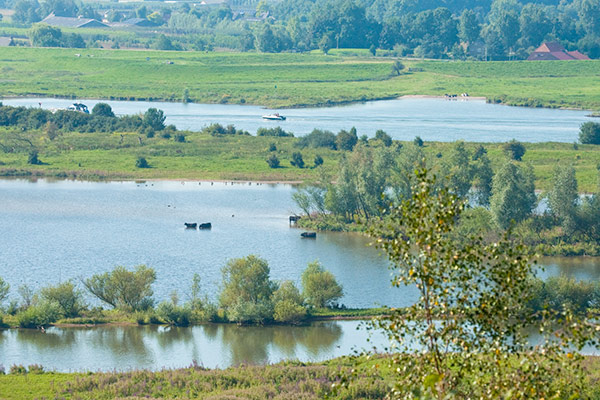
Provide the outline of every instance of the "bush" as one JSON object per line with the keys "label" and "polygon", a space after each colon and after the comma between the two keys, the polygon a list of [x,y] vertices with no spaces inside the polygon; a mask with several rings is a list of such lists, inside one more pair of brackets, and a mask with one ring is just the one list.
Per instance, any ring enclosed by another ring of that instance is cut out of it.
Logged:
{"label": "bush", "polygon": [[17,375],[23,375],[27,374],[27,370],[25,366],[21,365],[12,365],[10,368],[10,374]]}
{"label": "bush", "polygon": [[165,123],[166,117],[163,111],[155,108],[149,108],[144,115],[143,120],[144,124],[150,127],[156,131],[162,131],[165,127]]}
{"label": "bush", "polygon": [[149,165],[147,161],[144,157],[138,157],[136,161],[135,166],[138,168],[149,168]]}
{"label": "bush", "polygon": [[66,282],[53,286],[49,286],[41,289],[40,296],[49,302],[54,302],[59,306],[63,316],[67,318],[71,318],[78,317],[80,313],[85,307],[82,295],[80,291],[75,289],[75,285],[71,282]]}
{"label": "bush", "polygon": [[92,109],[92,115],[97,116],[108,117],[112,118],[116,116],[112,110],[111,106],[105,103],[97,103]]}
{"label": "bush", "polygon": [[508,142],[503,145],[503,150],[508,157],[513,160],[520,161],[522,160],[522,158],[526,151],[525,146],[521,143],[514,139]]}
{"label": "bush", "polygon": [[299,152],[294,152],[292,155],[292,159],[290,162],[291,165],[301,169],[302,168],[304,168],[304,162],[302,156],[303,155]]}
{"label": "bush", "polygon": [[[392,139],[385,131],[381,130],[377,130],[375,136],[375,140],[379,140],[383,143],[385,147],[390,147],[392,144]],[[420,147],[424,144],[423,143],[422,140],[418,137],[416,138],[415,139],[415,144],[416,144]],[[417,142],[421,143],[417,144]]]}
{"label": "bush", "polygon": [[266,159],[266,161],[270,168],[277,168],[280,166],[280,162],[277,156],[273,154]]}
{"label": "bush", "polygon": [[268,151],[270,152],[277,151],[277,147],[275,143],[271,142],[269,145]]}
{"label": "bush", "polygon": [[352,151],[354,147],[358,142],[358,138],[357,133],[355,128],[351,128],[350,132],[342,130],[337,134],[336,139],[336,149],[341,150]]}
{"label": "bush", "polygon": [[172,302],[168,301],[164,301],[159,304],[156,310],[157,316],[164,322],[170,325],[179,326],[188,326],[190,323],[191,312],[191,308],[186,306],[178,306]]}
{"label": "bush", "polygon": [[333,133],[329,131],[325,131],[314,129],[311,133],[305,136],[300,138],[295,145],[301,148],[308,147],[317,148],[322,147],[329,148],[335,150],[336,148],[336,137]]}
{"label": "bush", "polygon": [[279,322],[298,323],[304,319],[306,315],[306,309],[303,305],[303,299],[297,287],[293,283],[292,281],[284,281],[277,290],[273,293],[274,314],[273,316],[275,320]]}
{"label": "bush", "polygon": [[419,147],[423,147],[424,143],[422,139],[418,136],[416,136],[413,142],[415,146]]}
{"label": "bush", "polygon": [[39,159],[38,152],[35,150],[29,151],[27,163],[33,165],[40,165],[41,163],[41,161]]}
{"label": "bush", "polygon": [[175,134],[174,138],[175,142],[182,143],[184,143],[186,141],[185,136],[186,135],[180,134]]}
{"label": "bush", "polygon": [[337,282],[333,274],[322,267],[317,261],[316,261],[309,264],[302,274],[302,281],[303,293],[306,303],[315,308],[321,308],[331,306],[339,299],[343,296],[343,289]]}
{"label": "bush", "polygon": [[31,307],[16,315],[20,327],[25,328],[34,328],[46,326],[55,322],[60,318],[61,312],[59,305],[55,303],[46,301]]}
{"label": "bush", "polygon": [[266,136],[285,137],[293,137],[294,135],[285,131],[280,127],[277,127],[273,128],[259,128],[256,133],[257,136]]}
{"label": "bush", "polygon": [[587,122],[582,124],[580,128],[579,137],[579,141],[583,144],[589,144],[600,145],[600,123],[591,122]]}
{"label": "bush", "polygon": [[324,161],[322,157],[320,155],[316,155],[314,161],[314,167],[319,167],[317,166],[323,165]]}

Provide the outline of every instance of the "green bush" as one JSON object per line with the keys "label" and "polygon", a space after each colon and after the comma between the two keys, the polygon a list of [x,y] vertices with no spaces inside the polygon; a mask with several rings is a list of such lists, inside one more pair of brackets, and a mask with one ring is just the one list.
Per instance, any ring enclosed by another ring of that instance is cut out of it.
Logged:
{"label": "green bush", "polygon": [[521,143],[513,139],[509,142],[508,142],[503,145],[503,150],[508,157],[513,160],[521,161],[524,154],[525,154],[526,150],[525,146]]}
{"label": "green bush", "polygon": [[71,318],[78,317],[80,313],[85,307],[82,294],[75,286],[73,283],[68,281],[54,286],[49,286],[41,289],[40,296],[49,302],[53,302],[59,305],[63,316],[67,318]]}
{"label": "green bush", "polygon": [[335,302],[343,296],[343,289],[337,282],[333,274],[322,267],[318,261],[316,261],[309,264],[302,274],[302,281],[303,293],[306,303],[315,308],[321,308],[334,305]]}
{"label": "green bush", "polygon": [[147,161],[144,157],[138,157],[136,161],[135,166],[138,168],[149,168],[149,165]]}
{"label": "green bush", "polygon": [[589,144],[600,145],[600,123],[590,122],[583,123],[580,128],[579,141],[583,144]]}
{"label": "green bush", "polygon": [[266,160],[266,161],[270,168],[277,168],[280,166],[280,162],[278,158],[275,154],[271,154]]}
{"label": "green bush", "polygon": [[164,301],[159,304],[156,310],[156,313],[159,319],[166,323],[170,325],[179,326],[187,326],[190,324],[191,314],[191,308],[187,306],[178,306],[170,301]]}
{"label": "green bush", "polygon": [[25,328],[35,328],[49,325],[55,322],[60,318],[61,310],[58,304],[46,301],[30,307],[17,315],[17,320],[20,327]]}
{"label": "green bush", "polygon": [[285,281],[280,284],[280,286],[273,294],[274,313],[273,316],[274,320],[279,322],[298,323],[306,317],[306,309],[303,305],[303,299],[298,288],[294,285],[292,281]]}

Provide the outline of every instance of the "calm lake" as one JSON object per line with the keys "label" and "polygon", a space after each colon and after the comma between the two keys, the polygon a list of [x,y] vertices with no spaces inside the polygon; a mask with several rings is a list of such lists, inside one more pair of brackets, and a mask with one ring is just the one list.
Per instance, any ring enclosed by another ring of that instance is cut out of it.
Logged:
{"label": "calm lake", "polygon": [[[433,98],[402,98],[394,100],[378,101],[326,108],[303,108],[279,110],[286,117],[286,121],[264,121],[260,116],[274,112],[257,106],[210,104],[191,104],[160,102],[102,101],[110,104],[117,115],[142,113],[151,107],[162,109],[167,117],[166,123],[175,125],[178,129],[197,131],[212,123],[230,124],[254,134],[259,127],[279,127],[300,136],[310,133],[314,128],[330,130],[336,133],[341,129],[357,128],[359,136],[365,134],[372,138],[378,129],[384,130],[394,139],[411,140],[416,136],[433,141],[450,141],[461,140],[479,142],[504,142],[513,138],[525,142],[577,142],[580,124],[593,119],[586,116],[591,112],[554,109],[512,107],[486,103],[482,100],[449,100]],[[21,99],[1,99],[4,105],[36,107],[49,108],[67,108],[74,100],[43,98],[25,98]],[[79,99],[91,110],[98,100]]]}
{"label": "calm lake", "polygon": [[[10,297],[17,300],[16,288],[25,283],[35,289],[69,279],[78,279],[111,270],[116,265],[132,266],[145,264],[156,269],[155,297],[158,301],[167,299],[172,291],[177,290],[182,301],[186,301],[193,273],[201,274],[203,292],[215,300],[220,289],[221,267],[231,258],[255,254],[268,260],[273,280],[290,279],[299,284],[301,274],[309,262],[318,260],[335,275],[344,288],[342,303],[350,307],[370,307],[378,305],[403,306],[411,304],[416,298],[416,290],[412,288],[392,289],[387,260],[374,248],[368,246],[369,240],[361,235],[319,233],[316,239],[301,239],[299,230],[288,225],[288,216],[297,210],[291,199],[293,186],[249,183],[227,183],[158,181],[152,182],[99,182],[0,180],[0,274],[12,287]],[[119,327],[84,329],[49,329],[45,335],[37,331],[19,330],[0,331],[0,365],[41,363],[49,368],[62,370],[185,367],[195,360],[208,367],[223,367],[244,362],[272,362],[284,359],[319,360],[350,353],[353,346],[367,346],[365,331],[355,331],[357,321],[319,323],[304,327],[239,327],[232,325],[211,325],[182,329],[169,329],[162,327]],[[547,267],[542,276],[565,274],[580,279],[600,279],[600,261],[592,258],[544,259],[541,264]],[[212,222],[211,231],[185,230],[183,222]]]}

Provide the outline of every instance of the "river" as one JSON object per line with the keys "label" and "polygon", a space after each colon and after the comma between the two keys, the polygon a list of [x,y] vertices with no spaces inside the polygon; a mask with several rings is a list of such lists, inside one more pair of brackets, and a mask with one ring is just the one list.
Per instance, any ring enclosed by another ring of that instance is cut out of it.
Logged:
{"label": "river", "polygon": [[[158,301],[166,299],[176,289],[182,301],[186,301],[193,273],[200,273],[203,293],[215,300],[220,288],[222,266],[231,258],[255,254],[267,260],[274,280],[290,279],[299,284],[301,274],[309,262],[318,260],[333,273],[345,289],[341,303],[351,307],[370,307],[378,305],[403,306],[411,304],[417,297],[415,288],[391,288],[388,261],[362,235],[319,232],[316,239],[301,239],[299,229],[289,226],[288,216],[298,211],[290,198],[294,190],[291,185],[186,181],[106,182],[55,181],[40,180],[0,180],[0,274],[11,286],[10,299],[18,299],[17,288],[24,283],[35,289],[70,279],[76,280],[111,270],[115,265],[133,266],[146,263],[158,273],[153,295]],[[56,370],[103,370],[139,368],[185,367],[194,360],[208,367],[225,367],[243,362],[264,363],[285,359],[320,360],[351,353],[353,347],[368,347],[365,331],[356,331],[357,321],[334,321],[302,327],[238,327],[234,325],[205,325],[191,328],[127,327],[49,329],[46,334],[29,330],[0,330],[0,365],[38,363]],[[599,279],[600,261],[594,258],[553,258],[542,260],[544,277],[563,274],[580,279]],[[185,230],[183,222],[212,222],[213,228],[207,231]]]}
{"label": "river", "polygon": [[[298,136],[306,135],[316,128],[328,130],[336,133],[341,129],[356,127],[358,134],[373,137],[378,129],[386,131],[393,139],[411,140],[418,136],[427,141],[450,141],[461,140],[477,142],[504,142],[513,138],[525,142],[564,142],[571,143],[577,141],[579,128],[582,123],[593,120],[587,111],[517,107],[489,104],[482,100],[448,100],[436,98],[402,98],[393,100],[377,101],[325,108],[295,108],[277,111],[286,116],[286,121],[264,121],[260,116],[274,112],[257,106],[210,104],[192,104],[160,102],[101,101],[108,103],[118,115],[142,113],[151,107],[162,109],[166,116],[166,123],[175,125],[178,129],[196,131],[212,123],[230,124],[254,134],[259,127],[273,127],[277,126]],[[74,100],[45,98],[0,99],[4,105],[52,108],[67,108]],[[91,110],[98,100],[80,99]]]}

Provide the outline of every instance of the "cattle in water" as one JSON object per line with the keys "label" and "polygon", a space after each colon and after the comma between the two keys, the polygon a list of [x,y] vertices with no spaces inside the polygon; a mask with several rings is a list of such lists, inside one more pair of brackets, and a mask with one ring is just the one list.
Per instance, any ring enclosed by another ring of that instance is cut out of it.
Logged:
{"label": "cattle in water", "polygon": [[197,223],[184,223],[186,229],[196,229],[197,227]]}
{"label": "cattle in water", "polygon": [[301,218],[301,216],[293,215],[294,216],[289,216],[289,222],[290,224],[298,222]]}
{"label": "cattle in water", "polygon": [[202,223],[199,225],[199,229],[210,229],[212,228],[212,224],[209,222],[207,223]]}
{"label": "cattle in water", "polygon": [[302,238],[316,238],[316,232],[302,232],[301,235]]}

